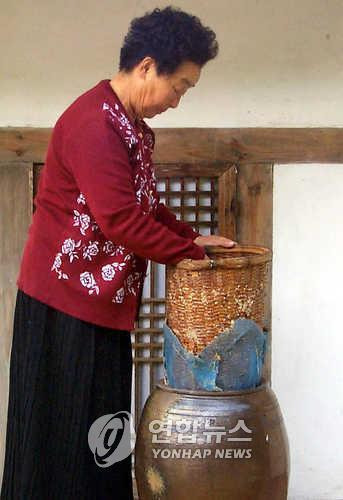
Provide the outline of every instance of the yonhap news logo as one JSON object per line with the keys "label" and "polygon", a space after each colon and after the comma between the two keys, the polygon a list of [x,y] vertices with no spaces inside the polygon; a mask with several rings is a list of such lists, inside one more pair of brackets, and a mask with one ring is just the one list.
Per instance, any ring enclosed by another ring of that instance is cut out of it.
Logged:
{"label": "yonhap news logo", "polygon": [[[229,428],[223,425],[218,426],[215,418],[211,417],[189,418],[182,417],[175,420],[171,418],[164,420],[153,420],[149,422],[153,458],[172,459],[205,459],[211,456],[216,459],[252,459],[252,449],[248,447],[228,447],[225,443],[235,442],[241,444],[245,443],[251,446],[252,436],[252,430],[248,427],[243,419],[237,419],[237,423],[232,422]],[[135,448],[136,437],[132,415],[124,410],[113,414],[103,415],[93,422],[88,432],[88,443],[98,467],[108,467],[128,457]],[[187,445],[198,445],[198,447],[187,447]],[[171,446],[157,446],[162,444]],[[268,441],[268,433],[265,440]]]}
{"label": "yonhap news logo", "polygon": [[[149,424],[149,430],[151,435],[152,453],[154,458],[171,459],[205,459],[211,456],[216,459],[248,459],[252,458],[252,448],[250,447],[252,440],[252,430],[248,427],[243,419],[238,419],[234,425],[233,421],[228,429],[225,425],[218,426],[215,417],[204,417],[186,418],[185,417],[176,419],[170,418],[163,420],[152,420]],[[231,448],[225,443],[237,443],[241,444],[246,443],[249,447],[240,447],[235,446]],[[198,445],[198,447],[187,447],[187,445]],[[173,445],[162,447],[158,444]],[[229,426],[229,418],[225,423]]]}
{"label": "yonhap news logo", "polygon": [[128,412],[124,411],[120,411],[115,414],[110,414],[104,415],[95,420],[91,426],[88,433],[88,443],[90,448],[93,453],[94,459],[96,463],[99,467],[108,467],[128,457],[132,452],[135,446],[136,436],[134,428],[132,415]]}

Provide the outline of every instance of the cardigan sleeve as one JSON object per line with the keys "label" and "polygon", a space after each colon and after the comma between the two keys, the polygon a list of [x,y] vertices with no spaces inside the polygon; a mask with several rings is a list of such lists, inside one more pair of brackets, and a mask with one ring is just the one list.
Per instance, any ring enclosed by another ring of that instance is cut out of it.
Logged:
{"label": "cardigan sleeve", "polygon": [[173,212],[168,209],[163,203],[159,202],[157,207],[156,220],[161,222],[174,232],[179,235],[193,240],[199,236],[201,236],[201,234],[193,229],[190,224],[180,221],[176,217]]}
{"label": "cardigan sleeve", "polygon": [[116,243],[125,246],[138,255],[160,263],[176,263],[185,258],[204,259],[205,253],[203,248],[193,243],[192,238],[177,234],[161,222],[155,219],[154,215],[144,213],[136,200],[132,168],[126,146],[114,128],[104,117],[102,119],[90,119],[81,126],[72,129],[65,138],[63,148],[63,159],[75,179],[79,189],[83,194],[96,222],[106,238]]}

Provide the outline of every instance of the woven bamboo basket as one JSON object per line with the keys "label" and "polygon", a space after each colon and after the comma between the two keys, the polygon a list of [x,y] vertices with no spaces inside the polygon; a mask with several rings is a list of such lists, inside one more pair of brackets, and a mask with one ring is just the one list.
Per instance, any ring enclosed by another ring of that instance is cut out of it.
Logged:
{"label": "woven bamboo basket", "polygon": [[209,260],[199,260],[185,259],[177,264],[167,266],[167,286],[166,309],[167,323],[186,349],[194,354],[198,353],[218,335],[225,330],[230,329],[237,318],[246,318],[254,320],[262,329],[265,325],[266,313],[266,292],[268,283],[271,258],[271,251],[266,247],[241,245],[228,249],[221,247],[207,247],[206,250]]}

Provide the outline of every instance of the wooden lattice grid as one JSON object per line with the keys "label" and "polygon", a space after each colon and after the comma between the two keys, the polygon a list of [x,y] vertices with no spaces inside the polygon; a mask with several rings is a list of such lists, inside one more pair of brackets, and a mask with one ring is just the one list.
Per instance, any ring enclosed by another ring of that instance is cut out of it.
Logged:
{"label": "wooden lattice grid", "polygon": [[[165,303],[166,291],[165,266],[150,261],[144,287],[139,319],[136,323],[136,327],[132,333],[133,358],[134,362],[132,410],[135,416],[135,424],[137,429],[140,416],[146,400],[156,384],[163,376],[163,340],[162,327],[165,320]],[[159,177],[157,186],[161,202],[165,203],[175,214],[178,219],[188,222],[194,229],[204,234],[216,234],[218,230],[218,179],[214,177],[198,177]]]}

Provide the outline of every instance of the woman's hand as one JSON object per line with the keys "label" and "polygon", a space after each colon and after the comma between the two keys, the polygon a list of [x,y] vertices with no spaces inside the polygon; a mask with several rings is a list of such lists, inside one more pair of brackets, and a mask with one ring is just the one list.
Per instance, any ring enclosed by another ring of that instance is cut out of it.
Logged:
{"label": "woman's hand", "polygon": [[224,237],[222,236],[210,235],[208,236],[198,236],[198,237],[194,239],[194,243],[201,247],[208,246],[221,246],[225,247],[230,248],[236,245],[238,243],[234,241]]}

